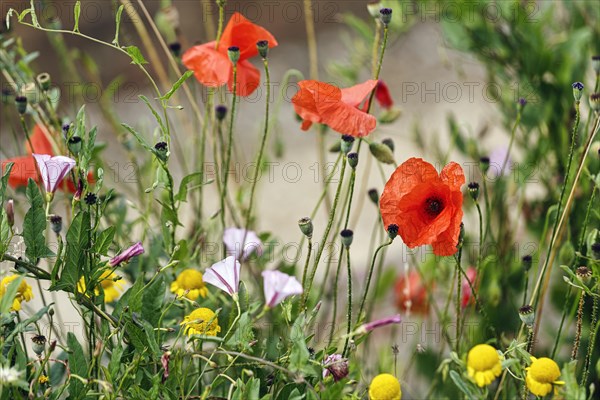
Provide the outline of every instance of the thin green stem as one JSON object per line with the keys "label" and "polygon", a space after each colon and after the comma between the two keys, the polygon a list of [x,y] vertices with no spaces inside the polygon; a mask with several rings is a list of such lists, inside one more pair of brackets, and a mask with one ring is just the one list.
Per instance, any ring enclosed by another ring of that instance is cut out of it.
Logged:
{"label": "thin green stem", "polygon": [[219,9],[219,15],[218,26],[217,35],[216,39],[215,50],[218,50],[219,45],[223,30],[224,20],[224,10],[226,2],[226,0],[221,0],[223,1],[217,1],[217,2]]}
{"label": "thin green stem", "polygon": [[393,241],[391,238],[388,242],[381,245],[375,250],[368,273],[365,288],[362,297],[358,313],[357,315],[356,326],[361,322],[361,316],[364,309],[373,273],[377,256],[380,251],[387,246],[391,245]]}
{"label": "thin green stem", "polygon": [[[221,220],[223,229],[226,229],[225,198],[227,194],[228,188],[227,189],[228,182],[229,170],[233,145],[233,136],[235,117],[237,98],[237,63],[233,63],[233,98],[230,117],[230,121],[228,129],[228,133],[227,154],[222,172],[223,176],[222,179],[223,181],[221,199]],[[226,249],[223,247],[223,256],[226,257]]]}
{"label": "thin green stem", "polygon": [[341,245],[340,252],[338,260],[338,265],[336,271],[333,289],[334,289],[333,298],[333,306],[332,317],[327,347],[330,347],[333,341],[333,337],[335,332],[337,315],[338,295],[338,291],[339,277],[341,269],[342,263],[343,253],[344,255],[345,246]]}
{"label": "thin green stem", "polygon": [[306,281],[308,273],[308,269],[310,261],[310,257],[312,252],[312,238],[308,238],[308,251],[304,267],[302,278],[302,286],[304,291],[303,292],[301,303],[301,310],[304,308],[306,299],[307,298],[306,285]]}
{"label": "thin green stem", "polygon": [[342,355],[346,357],[348,349],[349,339],[351,331],[352,321],[352,274],[349,248],[347,248],[346,252],[347,276],[348,281],[347,294],[347,334]]}

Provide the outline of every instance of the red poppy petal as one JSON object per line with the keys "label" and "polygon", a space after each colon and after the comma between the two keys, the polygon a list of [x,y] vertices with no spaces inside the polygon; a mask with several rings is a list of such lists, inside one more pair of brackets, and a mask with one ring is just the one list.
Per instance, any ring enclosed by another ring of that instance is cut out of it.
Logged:
{"label": "red poppy petal", "polygon": [[48,154],[53,155],[54,153],[53,147],[50,141],[46,135],[43,129],[40,125],[36,124],[30,137],[31,145],[33,146],[33,150],[29,144],[29,141],[26,140],[25,143],[26,150],[28,154],[36,153],[37,154]]}
{"label": "red poppy petal", "polygon": [[[256,68],[248,61],[239,61],[237,67],[237,81],[236,92],[238,96],[248,96],[254,92],[260,83],[260,71]],[[230,76],[228,80],[228,86],[230,91],[233,91],[233,67],[230,70]]]}
{"label": "red poppy petal", "polygon": [[205,44],[192,47],[183,54],[182,61],[187,68],[194,71],[195,76],[199,82],[208,87],[218,87],[223,85],[228,82],[230,72],[232,68],[231,63],[227,56],[220,53],[214,50],[215,42],[210,42]]}
{"label": "red poppy petal", "polygon": [[454,162],[450,162],[449,164],[445,166],[440,175],[441,180],[449,186],[452,191],[461,191],[461,186],[465,184],[465,178],[464,173],[462,167],[458,164]]}
{"label": "red poppy petal", "polygon": [[13,162],[14,164],[11,171],[8,182],[11,187],[15,189],[19,187],[26,187],[29,178],[34,179],[37,183],[38,179],[37,169],[33,157],[29,156],[24,156],[20,157],[16,157],[1,161],[2,169],[3,174],[7,164]]}
{"label": "red poppy petal", "polygon": [[309,130],[313,123],[311,121],[305,120],[302,123],[301,128],[304,132],[305,131]]}
{"label": "red poppy petal", "polygon": [[232,16],[222,34],[219,46],[219,51],[225,53],[230,46],[237,46],[240,50],[240,60],[245,60],[259,54],[256,46],[257,41],[268,40],[270,49],[278,45],[277,41],[271,33],[265,29],[251,22],[241,14],[236,11]]}
{"label": "red poppy petal", "polygon": [[347,88],[341,89],[342,95],[342,102],[354,107],[358,107],[372,91],[377,85],[378,80],[367,80],[366,82]]}
{"label": "red poppy petal", "polygon": [[[292,99],[293,106],[297,114],[306,121],[317,123],[321,123],[322,121],[320,113],[317,107],[317,101],[337,104],[341,98],[341,92],[339,88],[325,83],[313,80],[303,80],[298,83],[300,89],[294,96]],[[303,124],[303,130],[304,128],[305,124]]]}
{"label": "red poppy petal", "polygon": [[[380,202],[380,207],[383,214],[395,211],[384,205],[389,201],[395,198],[399,198],[411,192],[416,185],[434,180],[438,180],[438,174],[434,167],[429,163],[420,158],[411,158],[398,166],[386,184]],[[385,227],[389,224],[384,219]]]}
{"label": "red poppy petal", "polygon": [[375,117],[344,103],[340,102],[336,104],[330,103],[317,103],[317,107],[322,117],[322,121],[336,131],[340,133],[358,137],[362,137],[366,136],[373,131],[376,127],[377,122]]}
{"label": "red poppy petal", "polygon": [[380,80],[377,85],[377,88],[375,94],[376,99],[381,107],[385,109],[390,109],[393,105],[393,100],[389,91],[388,86],[384,82]]}

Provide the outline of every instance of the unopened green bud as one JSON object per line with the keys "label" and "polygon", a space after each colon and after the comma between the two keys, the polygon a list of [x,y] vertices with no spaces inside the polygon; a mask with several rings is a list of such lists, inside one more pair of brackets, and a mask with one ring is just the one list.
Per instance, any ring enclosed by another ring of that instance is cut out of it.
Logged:
{"label": "unopened green bud", "polygon": [[313,230],[313,225],[312,220],[308,217],[303,217],[305,218],[301,218],[298,222],[299,227],[303,234],[308,238],[312,238]]}
{"label": "unopened green bud", "polygon": [[390,148],[386,145],[374,142],[369,143],[369,149],[372,155],[380,162],[387,164],[394,164],[395,162],[393,154]]}

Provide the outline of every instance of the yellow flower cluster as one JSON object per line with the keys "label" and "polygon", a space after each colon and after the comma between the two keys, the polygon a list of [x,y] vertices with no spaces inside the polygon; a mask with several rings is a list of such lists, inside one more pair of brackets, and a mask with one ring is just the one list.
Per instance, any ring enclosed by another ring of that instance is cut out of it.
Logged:
{"label": "yellow flower cluster", "polygon": [[189,336],[194,334],[210,336],[216,336],[221,331],[221,327],[218,324],[218,320],[215,313],[211,310],[207,308],[198,308],[185,317],[183,322],[180,323],[184,328],[184,332]]}
{"label": "yellow flower cluster", "polygon": [[[18,287],[17,292],[12,304],[11,311],[19,311],[21,308],[21,303],[24,301],[29,302],[33,297],[33,293],[31,287],[27,284],[25,280],[22,280]],[[0,298],[4,296],[10,283],[19,278],[21,275],[11,275],[2,279],[0,283]]]}
{"label": "yellow flower cluster", "polygon": [[400,400],[402,395],[400,383],[396,377],[390,374],[384,373],[385,374],[380,374],[373,378],[369,387],[369,400]]}
{"label": "yellow flower cluster", "polygon": [[199,297],[206,298],[208,291],[204,283],[202,273],[193,269],[186,269],[178,275],[175,281],[171,283],[170,290],[178,296],[184,296],[191,300],[195,300]]}
{"label": "yellow flower cluster", "polygon": [[467,372],[470,378],[474,380],[479,387],[483,387],[488,385],[494,381],[502,372],[502,368],[499,355],[495,348],[487,344],[480,344],[473,347],[469,352],[467,356]]}

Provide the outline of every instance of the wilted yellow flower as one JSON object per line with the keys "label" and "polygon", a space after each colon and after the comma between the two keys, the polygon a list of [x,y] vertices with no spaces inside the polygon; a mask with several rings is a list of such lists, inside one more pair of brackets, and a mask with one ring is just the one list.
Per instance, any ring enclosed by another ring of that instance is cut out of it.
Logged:
{"label": "wilted yellow flower", "polygon": [[210,336],[216,336],[222,330],[218,324],[218,320],[215,313],[211,310],[207,308],[198,308],[184,318],[184,321],[179,324],[184,326],[184,331],[188,336],[195,334]]}
{"label": "wilted yellow flower", "polygon": [[[10,311],[19,311],[21,308],[21,302],[25,301],[28,302],[33,298],[33,293],[31,287],[27,284],[25,280],[22,280],[19,286]],[[8,287],[10,283],[19,278],[21,276],[16,274],[5,277],[0,283],[0,298],[4,296]]]}
{"label": "wilted yellow flower", "polygon": [[44,384],[48,382],[49,382],[49,377],[43,374],[39,376],[38,381],[40,384]]}
{"label": "wilted yellow flower", "polygon": [[200,295],[203,299],[207,296],[208,292],[204,282],[202,273],[193,269],[186,269],[178,275],[175,281],[171,283],[170,290],[178,296],[184,296],[191,300],[196,300]]}
{"label": "wilted yellow flower", "polygon": [[480,344],[473,347],[469,352],[467,356],[467,372],[470,378],[474,380],[479,387],[487,386],[501,374],[502,369],[499,355],[495,348],[486,344]]}
{"label": "wilted yellow flower", "polygon": [[400,400],[402,395],[400,383],[396,377],[390,374],[384,373],[385,374],[380,374],[373,378],[369,386],[369,400]]}
{"label": "wilted yellow flower", "polygon": [[[117,276],[114,272],[109,271],[105,271],[100,277],[100,285],[102,286],[104,293],[104,297],[105,303],[110,303],[116,300],[120,297],[123,284],[120,280],[114,281]],[[86,293],[86,287],[84,278],[82,277],[77,285],[77,291],[80,293]],[[94,292],[97,295],[101,294],[97,287]]]}
{"label": "wilted yellow flower", "polygon": [[544,357],[538,358],[531,356],[531,365],[526,368],[527,373],[526,378],[526,385],[531,393],[537,396],[543,397],[550,393],[554,387],[555,394],[558,389],[552,385],[564,385],[565,382],[556,380],[560,377],[560,371],[558,365],[552,359]]}

